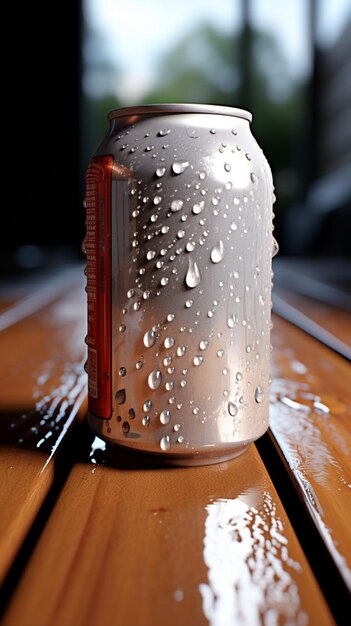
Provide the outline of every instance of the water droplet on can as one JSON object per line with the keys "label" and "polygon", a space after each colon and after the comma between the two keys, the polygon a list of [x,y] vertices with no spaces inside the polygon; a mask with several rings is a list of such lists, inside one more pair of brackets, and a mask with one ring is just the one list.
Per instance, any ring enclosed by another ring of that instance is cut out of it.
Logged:
{"label": "water droplet on can", "polygon": [[189,164],[188,160],[184,162],[174,162],[172,165],[172,172],[177,175],[181,174],[182,173],[188,168]]}
{"label": "water droplet on can", "polygon": [[193,363],[195,366],[199,366],[203,363],[204,359],[203,356],[199,355],[196,355],[193,359]]}
{"label": "water droplet on can", "polygon": [[148,427],[150,424],[150,417],[149,415],[145,415],[142,419],[142,424],[144,427]]}
{"label": "water droplet on can", "polygon": [[195,203],[192,208],[192,213],[196,215],[201,213],[203,210],[205,204],[204,201],[200,201],[199,203]]}
{"label": "water droplet on can", "polygon": [[164,167],[160,167],[156,169],[156,173],[155,171],[157,177],[161,177],[165,174],[166,170],[166,168]]}
{"label": "water droplet on can", "polygon": [[152,406],[152,401],[148,399],[148,400],[145,401],[143,407],[144,412],[148,413],[151,410]]}
{"label": "water droplet on can", "polygon": [[164,341],[164,346],[167,350],[168,349],[174,346],[175,342],[174,338],[170,336],[167,336]]}
{"label": "water droplet on can", "polygon": [[206,340],[201,340],[199,344],[199,348],[202,350],[205,350],[208,346],[209,342]]}
{"label": "water droplet on can", "polygon": [[219,240],[219,241],[213,249],[212,249],[210,257],[212,262],[214,263],[218,263],[222,261],[224,257],[224,245],[222,240]]}
{"label": "water droplet on can", "polygon": [[264,390],[261,386],[257,386],[255,390],[255,401],[258,403],[262,403],[264,399],[265,395]]}
{"label": "water droplet on can", "polygon": [[159,388],[161,384],[162,380],[162,374],[160,370],[156,369],[149,374],[148,379],[148,384],[151,389],[155,390]]}
{"label": "water droplet on can", "polygon": [[161,450],[166,451],[170,448],[171,444],[170,436],[169,435],[165,435],[160,441],[160,446]]}
{"label": "water droplet on can", "polygon": [[224,168],[226,172],[230,172],[231,170],[231,165],[229,163],[225,163],[224,166]]}
{"label": "water droplet on can", "polygon": [[117,391],[115,396],[117,404],[124,404],[126,400],[126,394],[125,389],[121,389]]}
{"label": "water droplet on can", "polygon": [[186,285],[190,288],[194,288],[200,284],[201,280],[201,276],[200,271],[197,265],[196,261],[194,261],[192,257],[189,257],[188,262],[188,268],[187,273],[185,277],[185,281]]}
{"label": "water droplet on can", "polygon": [[274,257],[278,254],[279,250],[279,245],[275,238],[273,236],[272,249],[272,257]]}
{"label": "water droplet on can", "polygon": [[155,344],[156,339],[156,335],[154,331],[153,330],[149,330],[144,334],[143,341],[145,347],[150,348]]}
{"label": "water droplet on can", "polygon": [[231,416],[234,417],[236,416],[238,412],[238,408],[235,403],[231,402],[228,402],[228,411]]}
{"label": "water droplet on can", "polygon": [[128,433],[130,429],[130,426],[128,422],[126,421],[124,421],[122,425],[122,429],[123,433]]}
{"label": "water droplet on can", "polygon": [[119,370],[119,376],[124,377],[126,374],[126,369],[125,367],[121,367]]}
{"label": "water droplet on can", "polygon": [[176,199],[171,202],[170,208],[172,212],[177,212],[181,210],[183,206],[183,201],[179,199]]}
{"label": "water droplet on can", "polygon": [[182,345],[178,347],[176,353],[177,351],[177,356],[181,357],[184,356],[184,355],[186,351],[186,346],[185,346]]}
{"label": "water droplet on can", "polygon": [[160,421],[163,425],[165,425],[169,423],[171,419],[171,414],[169,410],[167,409],[166,409],[161,412],[159,417]]}

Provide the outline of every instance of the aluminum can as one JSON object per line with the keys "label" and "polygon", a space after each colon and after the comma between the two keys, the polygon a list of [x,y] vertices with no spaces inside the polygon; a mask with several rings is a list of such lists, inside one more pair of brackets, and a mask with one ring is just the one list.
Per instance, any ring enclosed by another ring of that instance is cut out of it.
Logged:
{"label": "aluminum can", "polygon": [[269,369],[271,314],[271,287],[273,182],[269,165],[250,131],[251,114],[244,110],[220,106],[185,104],[164,104],[122,108],[109,113],[109,130],[88,167],[86,185],[86,211],[87,229],[85,243],[87,257],[89,424],[96,435],[107,441],[144,454],[144,458],[179,465],[198,465],[219,462],[236,456],[267,430],[269,410]]}

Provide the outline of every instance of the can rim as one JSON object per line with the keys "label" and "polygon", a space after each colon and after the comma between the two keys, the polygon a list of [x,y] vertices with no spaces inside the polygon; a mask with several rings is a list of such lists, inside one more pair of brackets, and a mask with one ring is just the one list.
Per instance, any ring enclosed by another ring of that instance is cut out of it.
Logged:
{"label": "can rim", "polygon": [[251,122],[252,120],[252,114],[244,109],[220,105],[201,104],[189,103],[162,103],[160,104],[149,104],[134,106],[123,107],[113,110],[108,113],[108,120],[110,121],[115,118],[128,116],[153,114],[162,113],[186,113],[199,114],[203,113],[208,114],[224,115],[241,118]]}

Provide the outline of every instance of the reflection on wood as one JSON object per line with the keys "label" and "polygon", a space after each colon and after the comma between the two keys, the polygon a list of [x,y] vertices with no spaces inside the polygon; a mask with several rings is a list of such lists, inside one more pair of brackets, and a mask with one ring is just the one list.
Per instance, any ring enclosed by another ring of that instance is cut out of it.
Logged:
{"label": "reflection on wood", "polygon": [[348,363],[282,319],[276,318],[273,336],[274,345],[272,371],[273,378],[270,423],[275,443],[282,452],[291,470],[291,474],[309,512],[329,552],[346,584],[351,588],[351,563],[349,545],[349,533],[351,513],[350,489],[351,479],[350,464],[351,440],[350,423],[351,413],[350,372]]}
{"label": "reflection on wood", "polygon": [[[30,622],[40,626],[102,626],[110,622],[117,626],[206,626],[226,626],[292,623],[297,624],[315,623],[321,626],[334,623],[268,475],[253,444],[244,455],[230,462],[204,467],[161,469],[146,469],[123,466],[111,468],[85,463],[74,467],[14,596],[3,622],[4,626],[27,626]],[[104,442],[94,439],[91,451],[91,462],[107,462]]]}
{"label": "reflection on wood", "polygon": [[4,504],[0,524],[0,580],[4,575],[32,522],[53,480],[53,465],[51,461],[82,405],[86,394],[86,378],[83,370],[85,317],[83,279],[79,290],[71,287],[78,282],[74,271],[71,278],[66,274],[66,290],[58,298],[35,314],[27,316],[10,326],[0,334],[0,438],[1,450],[0,473],[0,497]]}

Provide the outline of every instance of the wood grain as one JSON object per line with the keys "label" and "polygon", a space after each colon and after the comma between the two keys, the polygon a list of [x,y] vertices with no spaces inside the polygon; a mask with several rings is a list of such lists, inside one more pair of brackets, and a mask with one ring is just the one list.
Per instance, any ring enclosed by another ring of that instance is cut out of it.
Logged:
{"label": "wood grain", "polygon": [[331,333],[337,338],[345,343],[351,347],[351,316],[349,311],[343,311],[343,310],[304,296],[285,290],[279,289],[277,292],[280,297],[303,313],[315,322]]}
{"label": "wood grain", "polygon": [[73,421],[82,408],[86,394],[86,378],[83,370],[85,319],[83,277],[80,278],[78,289],[75,272],[71,279],[67,276],[65,292],[34,314],[26,316],[20,321],[11,325],[0,334],[0,486],[1,513],[0,518],[0,580],[2,579],[27,532],[53,480],[53,458]]}
{"label": "wood grain", "polygon": [[271,389],[272,401],[270,415],[271,434],[278,450],[282,453],[290,470],[290,475],[304,502],[307,509],[346,585],[351,589],[350,527],[351,509],[350,489],[351,481],[350,460],[351,444],[351,431],[350,426],[351,408],[350,367],[346,361],[289,323],[276,317],[274,322],[272,367],[273,381]]}
{"label": "wood grain", "polygon": [[[72,471],[4,617],[3,626],[106,626],[110,624],[117,626],[223,626],[271,624],[312,624],[322,626],[334,623],[275,490],[255,447],[251,445],[245,454],[232,461],[206,467],[157,469],[126,466],[105,467],[87,463],[76,464]],[[108,463],[112,458],[95,448],[105,448],[100,440],[94,439],[90,460]]]}

